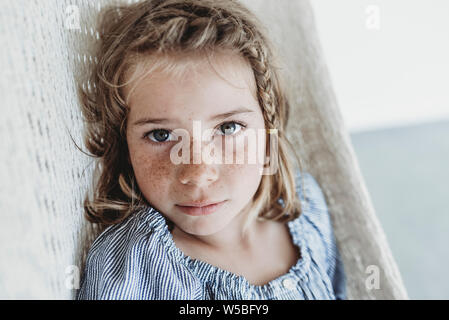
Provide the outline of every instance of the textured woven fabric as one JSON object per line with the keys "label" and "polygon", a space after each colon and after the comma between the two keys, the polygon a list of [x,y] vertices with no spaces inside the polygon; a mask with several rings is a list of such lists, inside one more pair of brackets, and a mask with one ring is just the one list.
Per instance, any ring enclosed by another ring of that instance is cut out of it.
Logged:
{"label": "textured woven fabric", "polygon": [[[88,88],[93,85],[86,81],[86,75],[98,59],[93,52],[101,31],[96,26],[96,16],[103,6],[119,2],[114,0],[12,0],[2,2],[0,13],[0,70],[0,92],[3,112],[0,118],[0,158],[0,209],[2,216],[0,227],[0,299],[73,299],[77,293],[77,285],[70,285],[70,276],[75,276],[77,269],[82,270],[87,250],[99,231],[96,225],[88,224],[83,217],[82,203],[86,192],[90,192],[94,162],[77,149],[71,138],[81,147],[83,126],[76,89],[78,83]],[[347,291],[349,299],[404,299],[407,295],[383,231],[376,216],[338,107],[317,37],[312,10],[307,0],[274,1],[270,0],[242,0],[264,23],[280,55],[279,67],[285,74],[291,97],[291,111],[287,133],[301,158],[304,170],[311,173],[319,183],[327,202],[339,250],[347,272]],[[366,285],[368,266],[378,266],[380,288],[370,290]]]}
{"label": "textured woven fabric", "polygon": [[[252,285],[244,277],[205,262],[187,256],[175,245],[165,217],[152,207],[136,213],[123,222],[108,228],[95,240],[88,254],[85,273],[78,299],[190,299],[199,300],[203,299],[224,300],[235,299],[244,300],[341,299],[345,299],[345,279],[344,268],[339,257],[326,203],[318,184],[311,175],[306,173],[304,181],[307,200],[301,192],[301,188],[296,188],[303,207],[303,212],[299,217],[287,223],[293,243],[300,249],[301,255],[296,264],[291,267],[288,272],[270,281],[264,285]],[[301,181],[298,173],[296,182],[299,186]]]}

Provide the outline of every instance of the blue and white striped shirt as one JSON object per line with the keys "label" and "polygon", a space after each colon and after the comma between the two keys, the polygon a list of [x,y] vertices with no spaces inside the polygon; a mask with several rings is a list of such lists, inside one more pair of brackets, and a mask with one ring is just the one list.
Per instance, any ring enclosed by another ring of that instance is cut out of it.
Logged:
{"label": "blue and white striped shirt", "polygon": [[261,286],[251,284],[243,277],[200,260],[194,259],[186,255],[175,245],[165,217],[152,206],[135,213],[122,222],[107,228],[94,241],[89,251],[79,293],[77,299],[135,299],[194,300],[198,299],[213,300],[235,300],[346,299],[345,278],[344,270],[336,244],[326,203],[322,191],[313,176],[304,172],[304,180],[306,193],[305,198],[301,191],[300,176],[299,171],[297,175],[297,192],[302,205],[302,212],[299,217],[287,223],[294,243],[300,248],[300,257],[295,265],[285,274]]}

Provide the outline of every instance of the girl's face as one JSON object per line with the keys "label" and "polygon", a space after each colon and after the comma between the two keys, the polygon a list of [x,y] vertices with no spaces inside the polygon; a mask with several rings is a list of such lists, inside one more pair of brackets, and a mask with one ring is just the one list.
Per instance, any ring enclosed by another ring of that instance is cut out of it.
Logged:
{"label": "girl's face", "polygon": [[[148,202],[169,219],[180,229],[186,233],[199,236],[211,235],[235,225],[236,218],[246,214],[260,183],[263,164],[258,157],[256,162],[247,160],[249,155],[254,156],[254,143],[243,136],[251,131],[260,139],[257,148],[258,156],[264,156],[266,143],[264,119],[259,105],[254,95],[254,78],[251,68],[243,62],[243,58],[235,56],[225,63],[226,68],[220,68],[219,76],[207,62],[195,70],[191,70],[181,79],[159,72],[155,72],[140,81],[130,95],[129,100],[130,113],[127,122],[127,138],[130,159],[139,188]],[[223,202],[215,212],[205,215],[189,215],[179,206],[197,201],[214,202]],[[175,145],[186,147],[190,152],[187,156],[188,163],[176,163],[173,159]],[[204,161],[204,155],[214,147],[223,153],[219,156],[216,152],[211,153],[214,163]],[[176,129],[183,129],[186,135],[182,143],[180,136],[172,133]],[[200,124],[200,135],[195,134],[197,124]],[[202,163],[194,162],[194,153],[197,157]],[[238,163],[236,159],[245,160]]]}

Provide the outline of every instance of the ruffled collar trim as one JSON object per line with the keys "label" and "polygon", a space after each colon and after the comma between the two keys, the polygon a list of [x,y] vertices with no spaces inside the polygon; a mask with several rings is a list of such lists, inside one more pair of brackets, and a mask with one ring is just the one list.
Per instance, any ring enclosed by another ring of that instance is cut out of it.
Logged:
{"label": "ruffled collar trim", "polygon": [[185,266],[202,281],[207,282],[220,283],[225,287],[233,287],[238,286],[240,292],[247,292],[251,291],[268,296],[273,296],[275,292],[276,288],[282,288],[282,281],[287,278],[297,277],[304,282],[308,280],[307,274],[310,268],[310,254],[306,239],[308,229],[304,228],[303,213],[297,218],[287,222],[288,227],[294,244],[300,248],[300,257],[295,265],[290,268],[288,272],[274,279],[263,285],[251,285],[245,277],[220,268],[201,260],[195,259],[185,254],[177,247],[169,230],[168,225],[168,220],[157,210],[150,206],[143,211],[145,221],[153,231],[157,233],[157,238],[167,251],[171,258]]}

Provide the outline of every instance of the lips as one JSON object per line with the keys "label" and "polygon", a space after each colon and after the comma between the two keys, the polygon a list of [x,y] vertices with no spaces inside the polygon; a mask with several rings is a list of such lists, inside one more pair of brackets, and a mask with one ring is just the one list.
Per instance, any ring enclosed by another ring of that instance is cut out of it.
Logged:
{"label": "lips", "polygon": [[211,214],[219,209],[226,201],[225,199],[224,201],[218,202],[203,201],[199,202],[193,202],[181,204],[177,204],[176,207],[181,211],[186,214],[193,216],[199,216]]}
{"label": "lips", "polygon": [[199,207],[202,207],[218,203],[223,202],[221,201],[194,201],[188,203],[178,204],[180,206]]}

